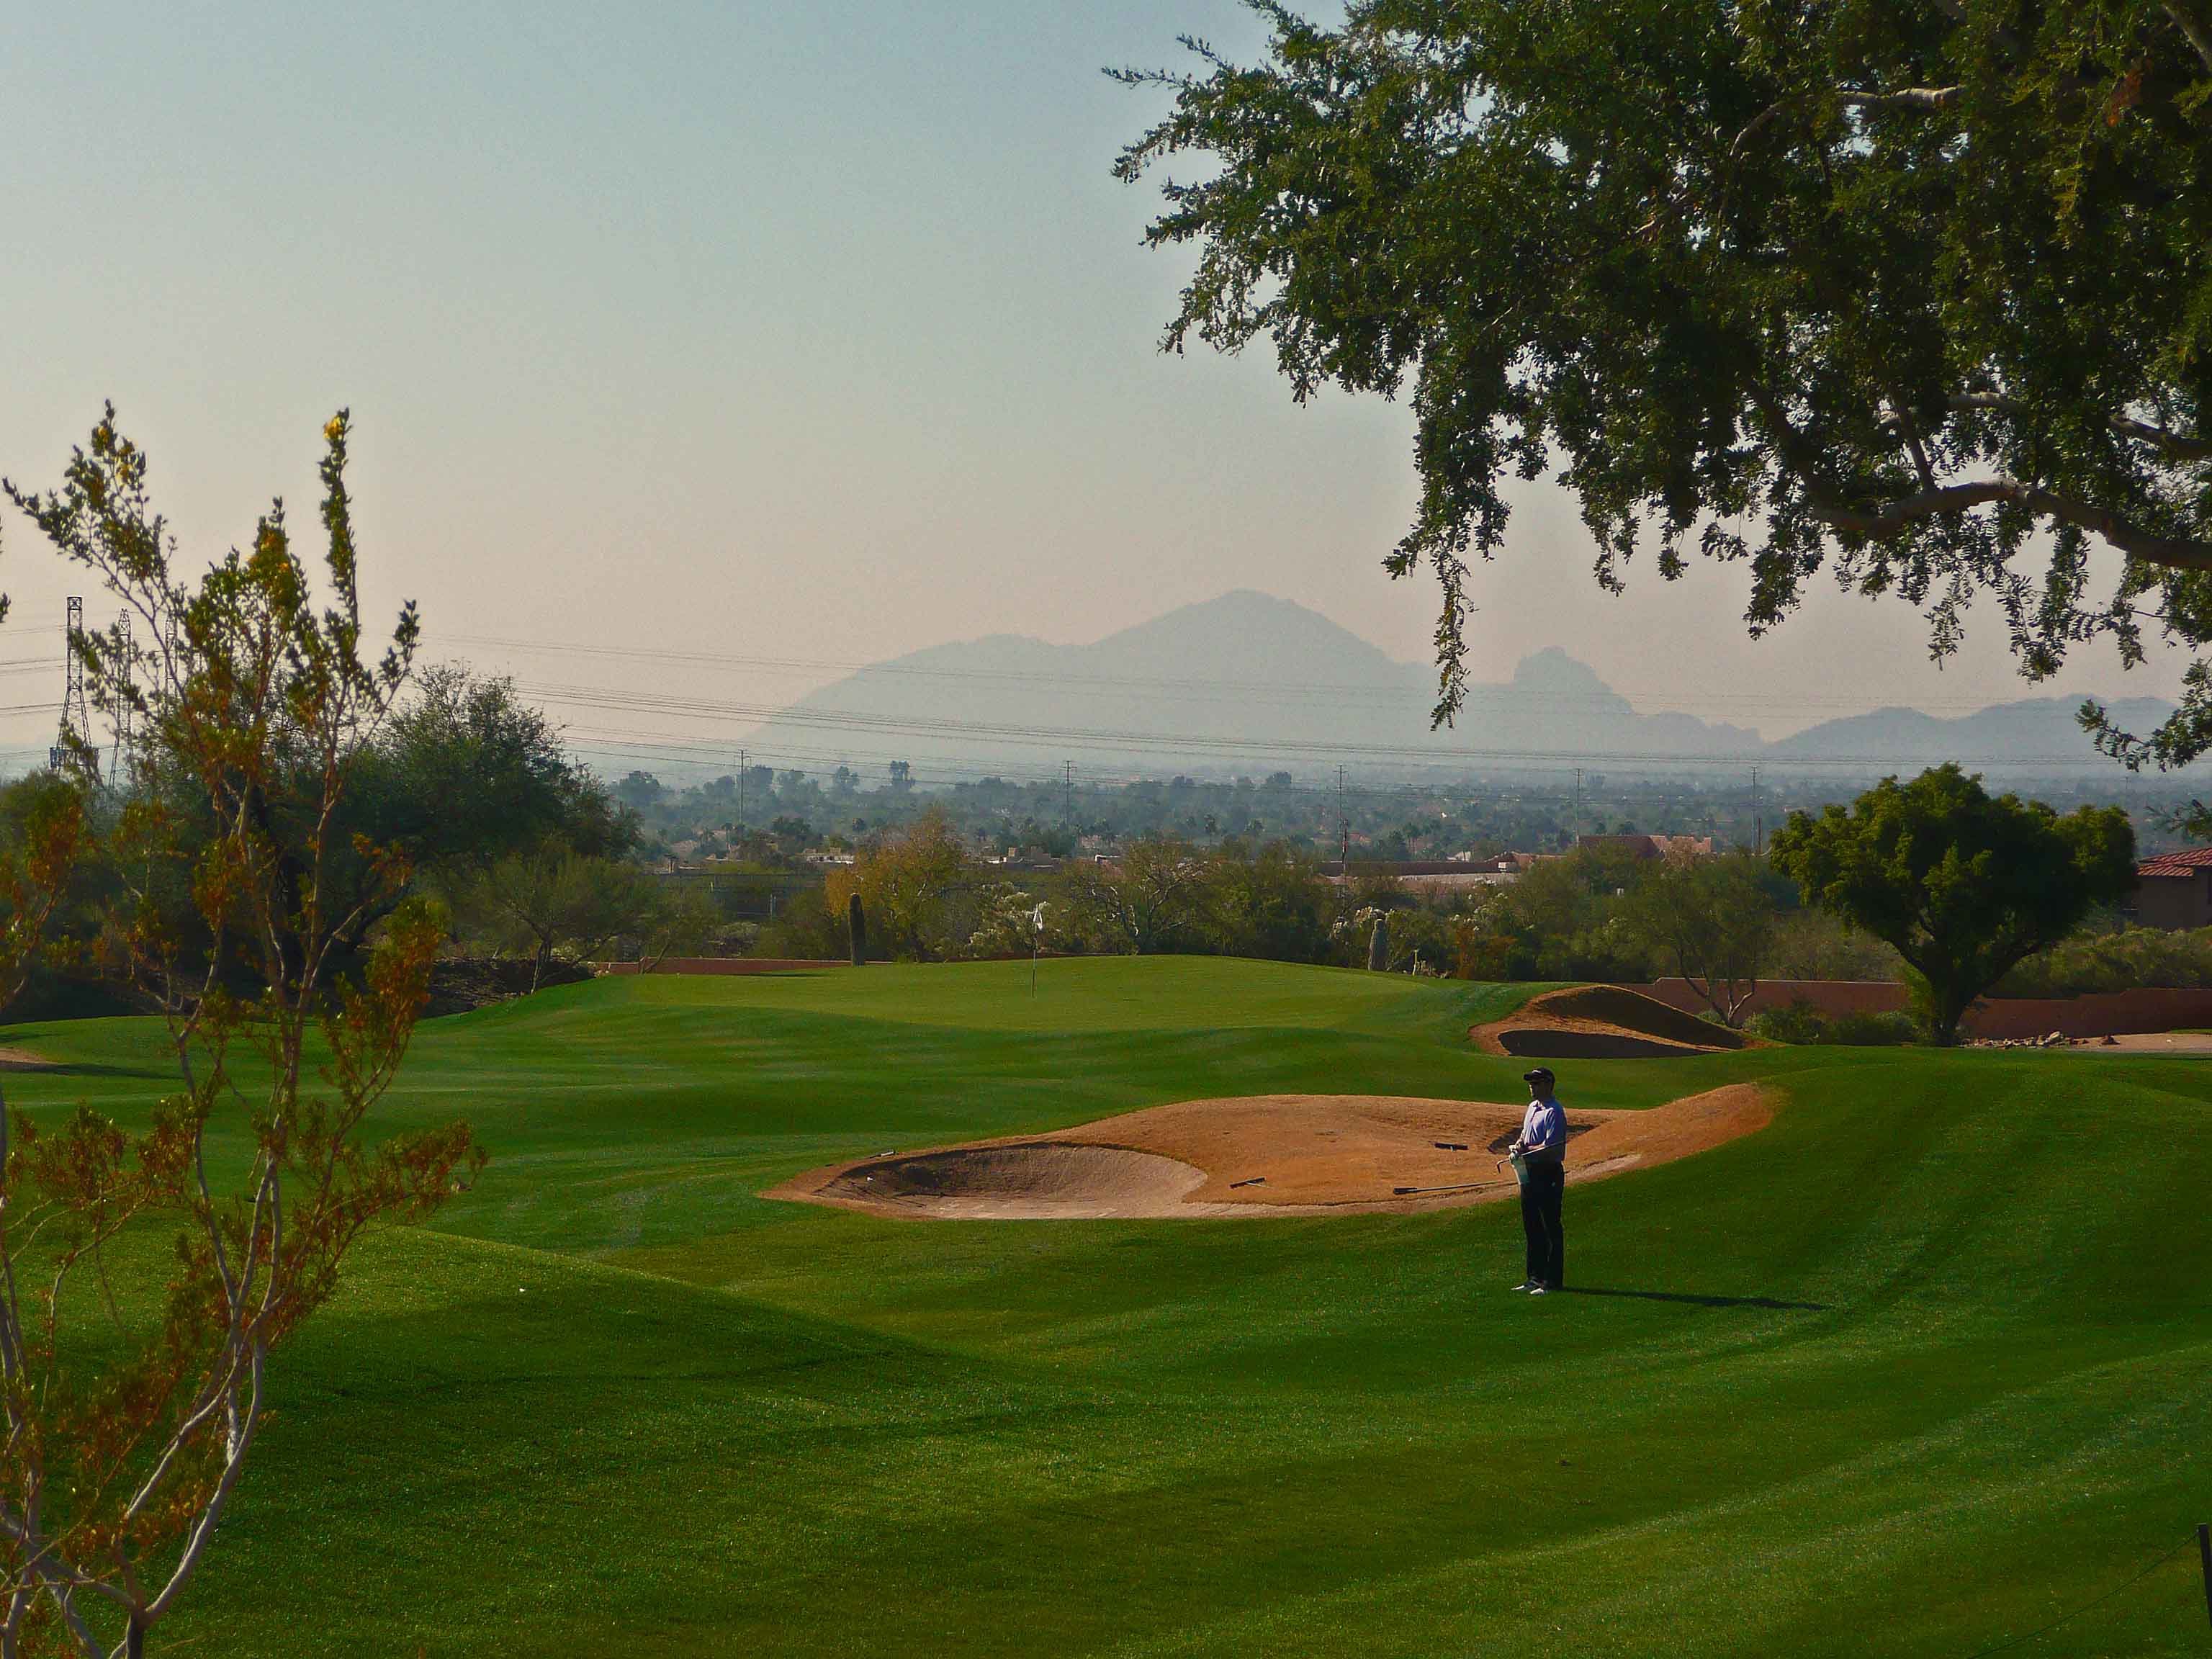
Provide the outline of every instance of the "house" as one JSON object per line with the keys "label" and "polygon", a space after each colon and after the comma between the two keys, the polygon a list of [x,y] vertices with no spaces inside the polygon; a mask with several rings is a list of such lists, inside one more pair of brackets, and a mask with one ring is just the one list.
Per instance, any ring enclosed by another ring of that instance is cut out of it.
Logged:
{"label": "house", "polygon": [[1419,893],[1459,893],[1480,887],[1498,887],[1510,884],[1526,866],[1515,860],[1529,856],[1510,854],[1479,859],[1466,854],[1439,860],[1389,861],[1352,860],[1350,868],[1324,872],[1324,879],[1333,885],[1343,885],[1376,875],[1393,878],[1406,890]]}
{"label": "house", "polygon": [[1711,857],[1715,850],[1712,838],[1676,835],[1617,834],[1613,835],[1578,835],[1575,843],[1577,849],[1623,851],[1640,859]]}
{"label": "house", "polygon": [[2137,921],[2143,926],[2171,930],[2212,927],[2212,848],[2200,848],[2152,858],[2137,865],[2134,908]]}

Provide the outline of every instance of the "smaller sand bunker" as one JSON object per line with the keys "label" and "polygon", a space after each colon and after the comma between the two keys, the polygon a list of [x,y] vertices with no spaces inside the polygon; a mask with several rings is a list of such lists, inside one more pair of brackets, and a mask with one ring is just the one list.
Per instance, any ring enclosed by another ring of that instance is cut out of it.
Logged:
{"label": "smaller sand bunker", "polygon": [[1041,1218],[1160,1214],[1205,1184],[1206,1172],[1168,1157],[1117,1146],[1037,1141],[954,1149],[900,1158],[880,1158],[842,1170],[819,1193],[872,1208],[910,1208],[933,1214],[982,1218]]}
{"label": "smaller sand bunker", "polygon": [[1752,1044],[1753,1040],[1638,992],[1611,986],[1585,986],[1544,994],[1505,1018],[1472,1029],[1469,1036],[1485,1053],[1520,1058],[1571,1060],[1656,1058],[1740,1049]]}
{"label": "smaller sand bunker", "polygon": [[[1518,1129],[1522,1108],[1500,1103],[1373,1096],[1270,1096],[1182,1103],[1131,1113],[1048,1134],[883,1156],[814,1170],[773,1189],[766,1196],[894,1215],[978,1219],[1255,1217],[1421,1211],[1508,1199],[1518,1185],[1495,1157]],[[1764,1127],[1771,1108],[1756,1085],[1737,1085],[1639,1111],[1569,1109],[1568,1182],[1574,1185],[1685,1157]],[[1449,1190],[1401,1194],[1399,1187]]]}

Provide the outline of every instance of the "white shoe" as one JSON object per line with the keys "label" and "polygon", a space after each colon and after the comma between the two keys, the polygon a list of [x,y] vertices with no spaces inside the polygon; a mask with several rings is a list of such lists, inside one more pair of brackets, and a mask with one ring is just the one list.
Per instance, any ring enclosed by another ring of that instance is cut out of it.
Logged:
{"label": "white shoe", "polygon": [[1525,1293],[1535,1291],[1538,1287],[1538,1282],[1532,1279],[1526,1279],[1513,1287],[1514,1291]]}
{"label": "white shoe", "polygon": [[1549,1293],[1549,1287],[1541,1284],[1536,1284],[1530,1287],[1528,1293],[1533,1297],[1542,1296]]}

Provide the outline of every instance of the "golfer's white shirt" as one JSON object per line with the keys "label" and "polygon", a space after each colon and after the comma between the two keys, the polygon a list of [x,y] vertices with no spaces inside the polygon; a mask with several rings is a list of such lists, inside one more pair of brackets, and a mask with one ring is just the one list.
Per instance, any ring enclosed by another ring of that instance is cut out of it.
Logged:
{"label": "golfer's white shirt", "polygon": [[1532,1101],[1525,1113],[1520,1139],[1524,1152],[1541,1152],[1562,1157],[1567,1136],[1564,1109],[1555,1099]]}

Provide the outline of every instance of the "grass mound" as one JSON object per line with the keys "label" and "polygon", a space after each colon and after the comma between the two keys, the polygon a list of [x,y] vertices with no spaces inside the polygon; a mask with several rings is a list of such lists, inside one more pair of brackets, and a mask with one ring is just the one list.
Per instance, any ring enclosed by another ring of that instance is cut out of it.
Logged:
{"label": "grass mound", "polygon": [[1553,1016],[1607,1023],[1628,1031],[1683,1045],[1733,1052],[1748,1046],[1742,1034],[1684,1012],[1640,992],[1609,985],[1589,985],[1549,993],[1534,1000],[1529,1007]]}
{"label": "grass mound", "polygon": [[1484,1052],[1521,1058],[1578,1060],[1654,1059],[1738,1050],[1751,1045],[1742,1035],[1682,1012],[1643,994],[1613,986],[1595,985],[1568,988],[1533,997],[1514,1013],[1474,1028],[1470,1034]]}

